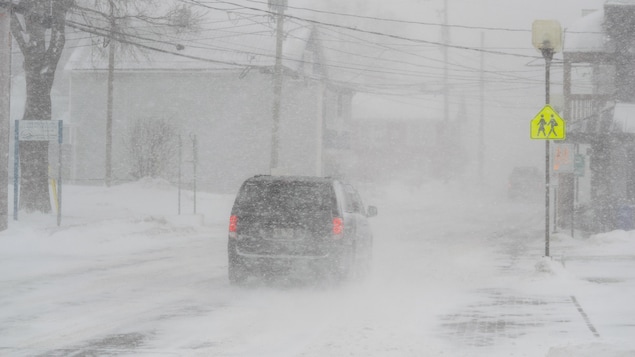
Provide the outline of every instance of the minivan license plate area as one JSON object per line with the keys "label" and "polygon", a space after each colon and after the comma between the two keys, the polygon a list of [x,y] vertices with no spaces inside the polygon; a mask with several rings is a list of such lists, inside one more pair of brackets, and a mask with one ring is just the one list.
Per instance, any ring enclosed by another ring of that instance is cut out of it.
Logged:
{"label": "minivan license plate area", "polygon": [[273,228],[268,234],[264,234],[265,239],[280,241],[284,241],[301,240],[302,236],[298,230],[291,228]]}

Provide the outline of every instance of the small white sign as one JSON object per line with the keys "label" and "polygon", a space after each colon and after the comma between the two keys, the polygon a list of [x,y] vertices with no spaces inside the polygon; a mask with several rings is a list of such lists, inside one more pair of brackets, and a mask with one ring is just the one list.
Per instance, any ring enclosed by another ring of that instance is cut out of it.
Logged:
{"label": "small white sign", "polygon": [[59,121],[55,120],[18,120],[19,125],[18,138],[21,141],[57,141],[59,132]]}

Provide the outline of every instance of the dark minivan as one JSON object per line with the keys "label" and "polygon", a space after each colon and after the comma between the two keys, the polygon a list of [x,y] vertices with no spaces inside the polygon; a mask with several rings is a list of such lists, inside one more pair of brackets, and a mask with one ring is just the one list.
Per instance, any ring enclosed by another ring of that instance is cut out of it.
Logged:
{"label": "dark minivan", "polygon": [[367,218],[378,214],[375,206],[364,207],[359,195],[353,186],[333,178],[318,177],[258,175],[248,179],[242,184],[232,208],[229,226],[228,253],[228,273],[230,284],[243,283],[249,276],[272,277],[287,273],[309,272],[314,276],[338,281],[361,275],[368,270],[371,262],[373,238]]}

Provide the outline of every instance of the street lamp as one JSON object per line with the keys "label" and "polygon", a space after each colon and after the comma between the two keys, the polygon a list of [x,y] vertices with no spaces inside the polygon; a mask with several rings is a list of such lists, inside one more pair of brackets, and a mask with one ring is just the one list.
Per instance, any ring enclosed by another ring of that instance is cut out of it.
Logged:
{"label": "street lamp", "polygon": [[[550,68],[554,53],[556,53],[562,50],[562,30],[558,21],[554,20],[534,20],[532,27],[532,43],[535,48],[540,51],[545,60],[545,84],[546,104],[550,105]],[[549,257],[549,242],[550,216],[549,212],[550,204],[550,140],[545,140],[545,234],[545,256]]]}

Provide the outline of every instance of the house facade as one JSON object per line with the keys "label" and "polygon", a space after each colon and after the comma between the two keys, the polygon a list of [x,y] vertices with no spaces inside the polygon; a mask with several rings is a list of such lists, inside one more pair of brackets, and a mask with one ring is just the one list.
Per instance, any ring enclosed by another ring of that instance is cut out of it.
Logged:
{"label": "house facade", "polygon": [[[175,182],[179,171],[183,182],[196,183],[198,188],[219,192],[235,192],[242,181],[253,174],[270,174],[271,143],[272,139],[273,74],[275,63],[276,35],[271,30],[271,24],[237,19],[210,22],[217,27],[214,39],[198,37],[180,38],[178,50],[149,52],[135,58],[119,56],[114,63],[112,133],[112,179],[114,183],[132,180],[135,162],[131,158],[130,149],[141,142],[132,129],[138,119],[167,121],[180,137],[179,155],[175,155],[166,163],[165,178]],[[279,121],[279,173],[301,175],[343,175],[349,146],[347,142],[353,92],[330,81],[316,26],[293,23],[285,27],[282,62],[283,75]],[[105,178],[107,92],[108,64],[104,55],[87,46],[76,49],[66,67],[70,78],[69,110],[72,152],[68,180],[77,183],[103,183]]]}
{"label": "house facade", "polygon": [[563,50],[564,68],[564,94],[565,102],[563,115],[568,124],[566,144],[570,145],[581,169],[571,173],[560,173],[558,182],[557,211],[560,226],[571,226],[593,232],[635,228],[635,157],[635,0],[608,0],[602,9],[588,15],[566,30]]}

